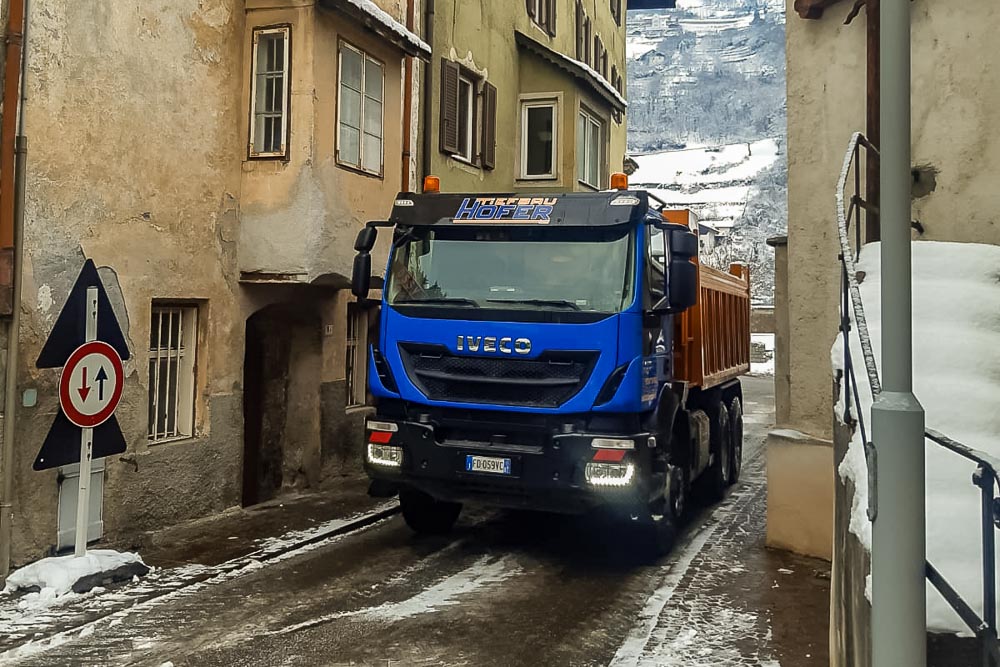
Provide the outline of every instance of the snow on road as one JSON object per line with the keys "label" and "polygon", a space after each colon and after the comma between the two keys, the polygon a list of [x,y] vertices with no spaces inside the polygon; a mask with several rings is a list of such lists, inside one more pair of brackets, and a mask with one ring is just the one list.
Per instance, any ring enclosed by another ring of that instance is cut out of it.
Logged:
{"label": "snow on road", "polygon": [[[912,243],[914,392],[925,409],[926,426],[972,447],[1000,457],[1000,413],[997,409],[1000,399],[1000,321],[1000,247],[990,245],[923,241]],[[926,467],[927,556],[930,561],[974,609],[982,609],[979,489],[970,482],[976,465],[927,440]],[[867,518],[867,472],[860,432],[856,432],[839,470],[842,477],[853,480],[856,490],[850,528],[867,549],[871,550],[871,524]],[[880,243],[869,243],[863,248],[856,268],[865,275],[860,289],[876,361],[881,356]],[[928,628],[940,631],[968,633],[963,623],[936,591],[928,586]],[[851,355],[855,362],[863,410],[870,433],[872,398],[865,373],[857,326],[852,326]],[[839,335],[831,351],[835,370],[843,367],[843,341]],[[839,418],[844,414],[843,395],[835,409]]]}

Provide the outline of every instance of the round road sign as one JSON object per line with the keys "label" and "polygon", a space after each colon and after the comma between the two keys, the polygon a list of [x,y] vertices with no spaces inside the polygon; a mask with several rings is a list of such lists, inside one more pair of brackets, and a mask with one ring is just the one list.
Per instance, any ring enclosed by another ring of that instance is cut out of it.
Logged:
{"label": "round road sign", "polygon": [[99,341],[84,343],[71,354],[62,371],[59,388],[60,406],[70,422],[81,427],[96,427],[112,416],[122,397],[124,374],[122,361],[116,350],[109,344]]}

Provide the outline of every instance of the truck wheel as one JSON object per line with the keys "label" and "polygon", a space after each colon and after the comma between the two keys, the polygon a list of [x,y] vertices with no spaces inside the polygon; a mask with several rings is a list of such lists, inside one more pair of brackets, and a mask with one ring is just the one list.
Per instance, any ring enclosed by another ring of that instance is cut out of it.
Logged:
{"label": "truck wheel", "polygon": [[419,534],[443,534],[449,532],[457,520],[462,508],[461,504],[436,500],[424,492],[410,488],[403,488],[399,492],[401,510],[405,521],[411,530]]}
{"label": "truck wheel", "polygon": [[710,426],[710,436],[711,448],[714,457],[711,465],[706,473],[707,491],[712,501],[721,500],[730,484],[731,460],[731,431],[728,412],[725,403],[720,401],[715,409]]}
{"label": "truck wheel", "polygon": [[682,468],[671,466],[667,469],[669,475],[663,497],[651,505],[649,515],[639,531],[640,548],[650,557],[659,558],[669,553],[673,546],[682,525],[687,501],[687,490]]}
{"label": "truck wheel", "polygon": [[742,468],[743,448],[743,413],[740,399],[737,397],[732,400],[729,410],[729,417],[731,433],[731,449],[732,453],[730,467],[730,484],[734,484],[739,480]]}

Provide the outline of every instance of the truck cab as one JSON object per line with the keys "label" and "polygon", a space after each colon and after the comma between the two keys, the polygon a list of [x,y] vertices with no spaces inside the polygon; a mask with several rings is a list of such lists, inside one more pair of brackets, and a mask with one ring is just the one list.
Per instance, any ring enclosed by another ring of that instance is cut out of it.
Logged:
{"label": "truck cab", "polygon": [[377,407],[366,428],[365,466],[375,495],[399,494],[404,519],[417,532],[449,531],[465,503],[572,513],[605,509],[648,534],[652,543],[668,549],[683,514],[688,490],[699,480],[718,498],[739,475],[742,433],[741,390],[737,376],[749,369],[749,275],[738,265],[728,274],[699,265],[697,227],[643,191],[621,190],[550,195],[399,193],[388,220],[369,223],[357,238],[353,292],[362,300],[370,294],[371,251],[378,228],[390,229],[393,239],[382,289],[378,341],[368,349],[369,385]]}

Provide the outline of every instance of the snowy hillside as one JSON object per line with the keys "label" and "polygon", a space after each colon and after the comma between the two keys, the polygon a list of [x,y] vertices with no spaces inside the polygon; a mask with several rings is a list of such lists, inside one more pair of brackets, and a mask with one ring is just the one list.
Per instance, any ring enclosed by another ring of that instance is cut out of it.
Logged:
{"label": "snowy hillside", "polygon": [[773,253],[764,240],[785,230],[787,220],[785,151],[784,6],[783,0],[678,0],[676,9],[628,12],[629,151],[640,167],[630,181],[654,192],[672,206],[691,208],[705,226],[703,232],[717,237],[702,246],[707,252],[706,262],[724,268],[731,260],[750,263],[754,298],[767,303],[773,299]]}

